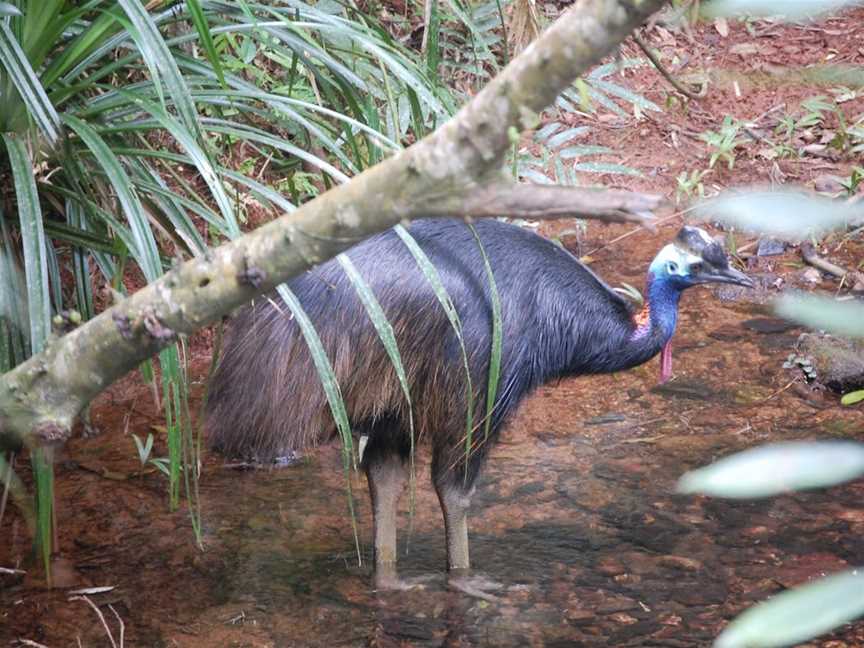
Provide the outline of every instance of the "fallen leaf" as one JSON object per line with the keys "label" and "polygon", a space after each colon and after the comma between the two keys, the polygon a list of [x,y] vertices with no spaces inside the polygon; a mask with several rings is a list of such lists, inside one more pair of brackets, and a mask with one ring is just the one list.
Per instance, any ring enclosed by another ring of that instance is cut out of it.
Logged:
{"label": "fallen leaf", "polygon": [[714,19],[714,26],[716,30],[721,36],[726,37],[728,36],[729,32],[728,24],[725,18],[721,16]]}

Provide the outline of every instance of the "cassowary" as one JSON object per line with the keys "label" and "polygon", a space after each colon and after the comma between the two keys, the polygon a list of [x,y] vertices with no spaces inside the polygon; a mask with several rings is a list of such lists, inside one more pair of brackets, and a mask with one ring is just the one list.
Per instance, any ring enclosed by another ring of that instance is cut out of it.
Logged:
{"label": "cassowary", "polygon": [[[663,350],[661,379],[671,375],[669,344],[675,329],[679,299],[685,288],[715,281],[752,287],[748,277],[730,267],[724,251],[701,229],[686,226],[654,259],[648,271],[645,306],[638,312],[567,251],[530,231],[490,219],[475,224],[494,275],[502,308],[503,342],[497,400],[492,410],[490,438],[484,439],[485,396],[492,335],[490,288],[481,250],[469,226],[460,220],[432,219],[413,222],[409,231],[434,264],[458,312],[472,380],[475,428],[473,448],[466,454],[466,374],[461,346],[428,281],[395,231],[387,231],[355,246],[347,254],[373,291],[392,326],[409,382],[417,440],[432,447],[432,479],[444,516],[449,569],[469,569],[467,511],[477,475],[492,442],[523,399],[537,387],[558,377],[615,372],[642,364]],[[225,454],[263,461],[330,439],[337,432],[312,360],[298,326],[277,295],[245,306],[231,324],[222,358],[211,382],[207,418],[210,445]],[[373,505],[376,573],[395,575],[397,503],[406,483],[409,452],[409,408],[391,362],[352,285],[337,261],[329,261],[292,280],[289,285],[314,323],[334,368],[354,434],[368,440],[362,458]]]}

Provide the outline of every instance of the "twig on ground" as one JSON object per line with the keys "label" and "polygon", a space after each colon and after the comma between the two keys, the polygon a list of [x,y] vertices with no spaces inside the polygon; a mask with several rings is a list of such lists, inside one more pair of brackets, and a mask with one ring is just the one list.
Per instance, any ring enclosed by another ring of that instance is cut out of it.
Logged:
{"label": "twig on ground", "polygon": [[[111,644],[112,648],[123,648],[123,636],[125,628],[122,621],[120,621],[121,627],[120,635],[121,641],[119,647],[115,640],[111,631],[102,612],[96,604],[88,597],[83,595],[79,596],[70,597],[68,601],[84,600],[96,613],[104,628],[108,638]],[[116,612],[113,613],[117,616]]]}
{"label": "twig on ground", "polygon": [[634,32],[632,37],[642,51],[660,73],[677,91],[691,99],[698,100],[707,95],[707,85],[702,88],[698,94],[687,88],[670,73],[655,54],[650,49],[644,40],[640,37],[638,33]]}

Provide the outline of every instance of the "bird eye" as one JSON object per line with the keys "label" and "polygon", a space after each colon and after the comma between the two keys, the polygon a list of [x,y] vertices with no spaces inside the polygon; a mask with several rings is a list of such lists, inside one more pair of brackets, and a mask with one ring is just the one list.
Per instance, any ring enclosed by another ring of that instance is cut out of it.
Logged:
{"label": "bird eye", "polygon": [[669,273],[677,273],[678,267],[676,263],[671,261],[667,263],[667,269]]}
{"label": "bird eye", "polygon": [[701,263],[695,263],[690,266],[690,270],[692,274],[697,274],[702,272],[703,268],[703,264]]}

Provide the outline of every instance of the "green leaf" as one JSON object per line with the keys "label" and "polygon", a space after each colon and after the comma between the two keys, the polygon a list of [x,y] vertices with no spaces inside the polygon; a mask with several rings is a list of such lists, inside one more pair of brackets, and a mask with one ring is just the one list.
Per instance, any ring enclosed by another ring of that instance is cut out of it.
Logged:
{"label": "green leaf", "polygon": [[860,0],[798,0],[783,2],[775,0],[714,0],[699,7],[702,17],[710,19],[721,16],[736,17],[748,16],[753,17],[783,17],[788,20],[813,19],[819,16],[837,12],[846,7],[860,5]]}
{"label": "green leaf", "polygon": [[359,542],[359,537],[350,478],[351,464],[357,470],[357,460],[353,447],[353,442],[350,425],[341,391],[331,362],[327,355],[322,342],[312,322],[299,301],[287,284],[282,284],[276,289],[290,311],[290,315],[297,321],[305,340],[324,391],[341,439],[343,461],[349,510],[351,518],[358,563],[362,563]]}
{"label": "green leaf", "polygon": [[31,460],[35,478],[37,521],[36,545],[41,558],[49,586],[52,582],[51,567],[51,561],[53,530],[54,478],[53,464],[48,453],[49,451],[42,448],[34,448],[31,455]]}
{"label": "green leaf", "polygon": [[215,46],[210,30],[210,26],[202,8],[200,0],[187,0],[186,5],[195,27],[198,33],[200,41],[204,48],[205,53],[217,76],[222,87],[227,88],[220,56],[217,52]]}
{"label": "green leaf", "polygon": [[178,67],[174,56],[166,44],[146,9],[140,0],[117,0],[131,22],[130,31],[152,76],[151,80],[160,94],[163,82],[177,109],[184,125],[192,134],[196,142],[201,139],[197,113],[190,91]]}
{"label": "green leaf", "polygon": [[414,258],[417,265],[428,281],[439,303],[444,310],[459,343],[466,377],[466,420],[465,453],[466,458],[465,473],[467,479],[468,464],[467,460],[471,453],[472,449],[474,426],[473,420],[474,414],[474,399],[472,379],[467,351],[462,332],[462,325],[456,309],[444,286],[439,273],[426,254],[404,226],[398,225],[393,228]]}
{"label": "green leaf", "polygon": [[782,593],[748,610],[730,624],[715,641],[714,648],[771,648],[796,645],[830,631],[864,614],[864,569],[858,568],[830,576]]}
{"label": "green leaf", "polygon": [[500,297],[491,264],[476,228],[472,225],[469,226],[478,245],[483,261],[489,285],[489,291],[492,308],[492,339],[490,349],[490,355],[487,384],[487,390],[486,409],[484,425],[484,440],[489,438],[500,378],[500,371],[502,354],[503,328],[502,308]]}
{"label": "green leaf", "polygon": [[348,255],[340,254],[337,258],[360,299],[393,366],[405,398],[408,410],[410,450],[410,473],[412,489],[415,481],[415,468],[414,464],[415,448],[415,435],[413,413],[413,406],[407,377],[393,329],[371,288],[356,268]]}
{"label": "green leaf", "polygon": [[185,127],[159,105],[124,91],[117,91],[127,96],[133,104],[136,104],[153,116],[158,123],[170,133],[187,154],[202,176],[219,208],[224,220],[221,225],[222,233],[229,238],[234,238],[241,233],[232,204],[210,158],[199,144],[194,134]]}
{"label": "green leaf", "polygon": [[23,15],[19,9],[15,6],[11,4],[4,2],[0,2],[0,16],[19,16],[19,17]]}
{"label": "green leaf", "polygon": [[864,390],[857,390],[843,395],[841,399],[841,404],[845,406],[850,406],[858,403],[864,401]]}
{"label": "green leaf", "polygon": [[562,149],[558,152],[558,156],[562,159],[566,160],[591,155],[597,155],[613,153],[616,152],[614,150],[604,146],[596,145],[586,145],[582,146],[575,146]]}
{"label": "green leaf", "polygon": [[782,296],[774,302],[775,312],[781,317],[799,322],[813,329],[822,330],[842,336],[857,337],[864,337],[864,304],[852,301],[841,302],[827,297],[823,297],[801,293],[795,293]]}
{"label": "green leaf", "polygon": [[45,238],[40,203],[31,161],[26,147],[23,141],[15,135],[7,133],[3,135],[13,175],[18,209],[25,263],[25,273],[28,297],[28,309],[32,352],[37,353],[42,351],[51,329],[51,310],[50,305]]}
{"label": "green leaf", "polygon": [[162,267],[155,239],[146,214],[128,176],[117,158],[94,128],[85,122],[71,115],[64,115],[64,123],[72,129],[82,140],[105,172],[118,198],[122,210],[130,227],[134,242],[133,253],[148,280],[152,281],[162,275]]}
{"label": "green leaf", "polygon": [[786,240],[799,241],[811,236],[820,236],[830,231],[864,220],[864,206],[837,201],[807,193],[785,190],[772,190],[755,187],[725,192],[714,198],[703,200],[695,206],[694,212],[697,217],[708,220],[718,221],[742,231],[761,233]]}
{"label": "green leaf", "polygon": [[698,493],[729,498],[758,498],[771,496],[791,491],[832,486],[864,475],[864,445],[845,441],[826,441],[822,442],[784,442],[762,446],[731,455],[708,466],[688,472],[680,478],[677,487],[678,493]]}
{"label": "green leaf", "polygon": [[[59,138],[60,126],[60,119],[36,74],[6,21],[0,19],[0,63],[7,72],[15,87],[18,91],[31,116],[50,144],[55,144]],[[9,118],[7,114],[2,118]]]}

